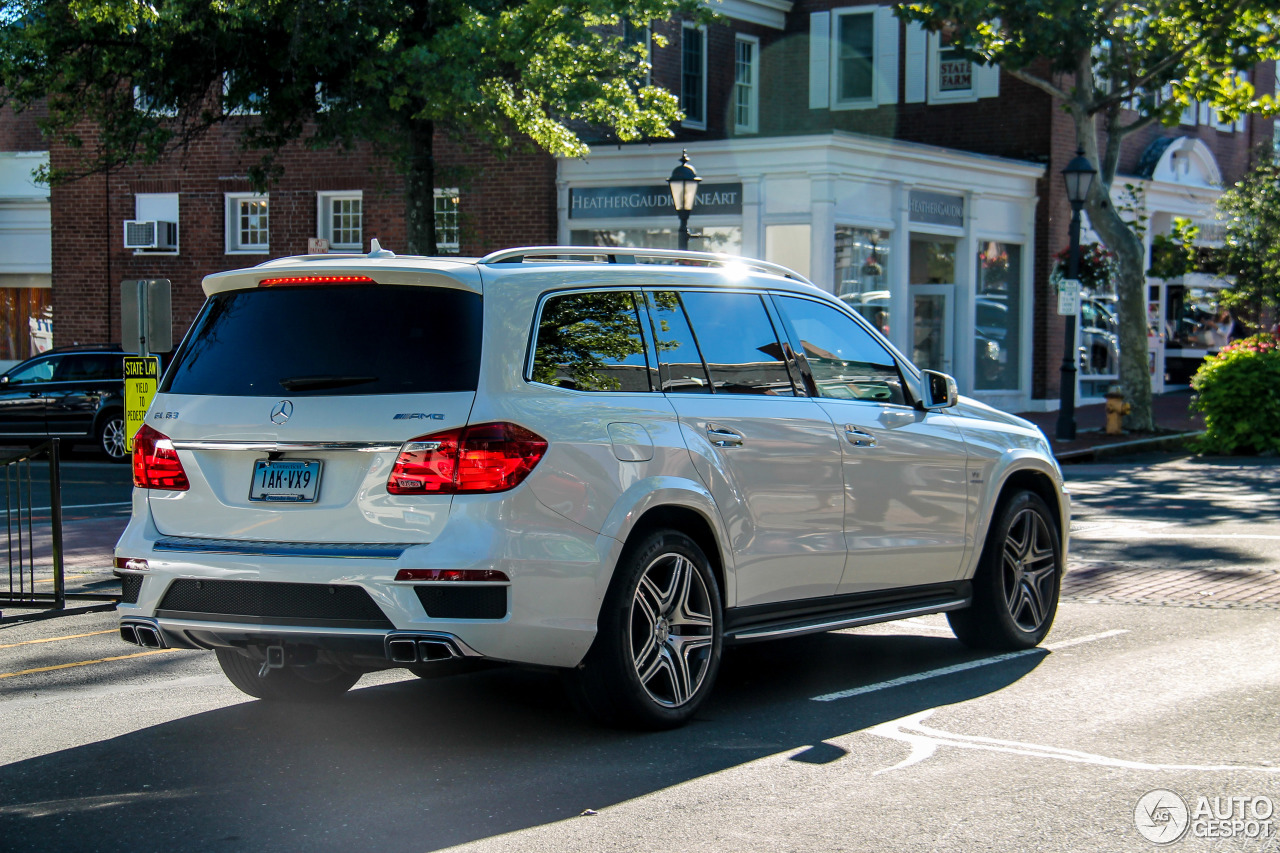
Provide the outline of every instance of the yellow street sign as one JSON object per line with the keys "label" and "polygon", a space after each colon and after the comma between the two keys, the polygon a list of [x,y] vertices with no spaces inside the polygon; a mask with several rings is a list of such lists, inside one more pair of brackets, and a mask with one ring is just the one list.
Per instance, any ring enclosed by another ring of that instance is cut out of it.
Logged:
{"label": "yellow street sign", "polygon": [[126,433],[126,450],[131,453],[133,446],[133,437],[144,422],[147,411],[156,393],[158,384],[159,360],[156,356],[124,356]]}

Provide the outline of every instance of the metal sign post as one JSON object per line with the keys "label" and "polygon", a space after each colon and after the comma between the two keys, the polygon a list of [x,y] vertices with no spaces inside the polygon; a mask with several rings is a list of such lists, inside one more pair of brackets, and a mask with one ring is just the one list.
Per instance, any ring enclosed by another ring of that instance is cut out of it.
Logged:
{"label": "metal sign post", "polygon": [[145,355],[156,352],[167,352],[173,348],[171,298],[171,281],[163,279],[157,280],[124,280],[121,286],[121,345],[124,352]]}

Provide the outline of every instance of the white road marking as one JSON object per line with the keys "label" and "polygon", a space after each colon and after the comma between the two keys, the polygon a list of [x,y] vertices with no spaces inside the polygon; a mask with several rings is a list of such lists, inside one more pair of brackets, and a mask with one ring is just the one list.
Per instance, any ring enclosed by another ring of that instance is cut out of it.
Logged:
{"label": "white road marking", "polygon": [[1145,530],[1140,528],[1162,527],[1173,524],[1168,522],[1137,521],[1121,523],[1109,522],[1082,523],[1079,528],[1073,526],[1071,533],[1072,539],[1136,539],[1215,540],[1243,540],[1280,541],[1280,535],[1243,533],[1219,534],[1191,533],[1175,533],[1164,530]]}
{"label": "white road marking", "polygon": [[1031,758],[1054,759],[1067,762],[1143,771],[1241,771],[1273,774],[1280,773],[1280,767],[1237,765],[1206,765],[1156,764],[1119,759],[1085,752],[1029,743],[976,736],[954,734],[924,726],[921,722],[937,709],[929,709],[867,729],[868,733],[907,743],[912,748],[908,757],[894,766],[876,771],[875,775],[905,768],[931,758],[940,746],[1013,754]]}
{"label": "white road marking", "polygon": [[812,701],[829,702],[853,697],[934,678],[992,665],[1038,653],[1044,650],[1054,651],[1127,633],[1127,629],[1119,629],[1059,642],[1040,647],[1011,652],[914,674],[859,687],[811,697]]}

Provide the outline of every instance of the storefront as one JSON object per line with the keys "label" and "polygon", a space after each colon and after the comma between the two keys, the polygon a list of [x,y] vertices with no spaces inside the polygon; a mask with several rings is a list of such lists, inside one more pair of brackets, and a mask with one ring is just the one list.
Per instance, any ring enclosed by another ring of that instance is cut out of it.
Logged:
{"label": "storefront", "polygon": [[32,179],[33,170],[49,161],[46,152],[0,152],[0,369],[50,348],[52,331],[50,203],[48,189],[36,185]]}
{"label": "storefront", "polygon": [[[1036,181],[1045,173],[1041,165],[839,132],[816,136],[717,141],[688,145],[689,158],[703,180],[689,227],[703,237],[691,240],[691,248],[761,257],[796,269],[858,310],[921,366],[955,374],[962,391],[1011,412],[1033,408],[1030,398]],[[577,245],[675,247],[678,225],[665,182],[685,146],[670,144],[595,149],[589,160],[561,160],[559,167],[559,239]]]}

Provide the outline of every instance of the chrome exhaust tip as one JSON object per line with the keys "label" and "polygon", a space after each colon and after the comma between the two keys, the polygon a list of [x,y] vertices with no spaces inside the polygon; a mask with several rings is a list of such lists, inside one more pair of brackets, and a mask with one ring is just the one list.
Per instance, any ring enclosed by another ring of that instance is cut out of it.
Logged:
{"label": "chrome exhaust tip", "polygon": [[138,644],[145,648],[152,649],[164,649],[165,645],[161,635],[156,628],[146,625],[139,625],[135,628],[138,639]]}
{"label": "chrome exhaust tip", "polygon": [[466,657],[467,655],[449,636],[437,634],[433,635],[411,634],[393,634],[386,638],[385,645],[386,656],[392,662],[398,664],[408,664],[433,662]]}
{"label": "chrome exhaust tip", "polygon": [[120,638],[125,642],[135,645],[141,645],[137,635],[135,625],[127,624],[121,624],[119,629],[120,633]]}
{"label": "chrome exhaust tip", "polygon": [[446,660],[459,656],[449,644],[436,640],[423,640],[417,644],[419,660],[426,662]]}

